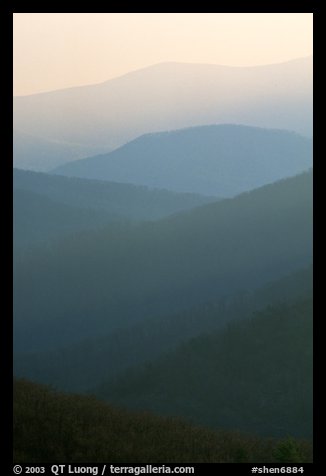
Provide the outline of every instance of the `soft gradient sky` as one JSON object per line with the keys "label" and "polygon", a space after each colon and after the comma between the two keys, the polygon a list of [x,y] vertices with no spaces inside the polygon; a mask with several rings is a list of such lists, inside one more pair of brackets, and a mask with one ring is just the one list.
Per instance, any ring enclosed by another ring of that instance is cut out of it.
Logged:
{"label": "soft gradient sky", "polygon": [[169,61],[219,64],[237,66],[248,66],[281,62],[300,57],[311,55],[313,47],[313,13],[179,13],[13,13],[14,29],[14,95],[23,95],[81,85],[97,83],[155,63]]}

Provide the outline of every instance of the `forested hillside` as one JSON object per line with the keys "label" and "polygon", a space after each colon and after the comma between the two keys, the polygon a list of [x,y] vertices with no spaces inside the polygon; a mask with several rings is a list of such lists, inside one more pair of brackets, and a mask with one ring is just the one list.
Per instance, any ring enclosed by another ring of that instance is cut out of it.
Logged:
{"label": "forested hillside", "polygon": [[142,369],[132,368],[122,377],[102,385],[98,392],[110,401],[132,408],[149,410],[159,414],[185,417],[194,423],[201,424],[215,428],[236,429],[268,436],[278,436],[294,435],[300,437],[312,438],[312,298],[305,300],[298,300],[296,304],[271,307],[259,312],[250,319],[230,324],[225,330],[200,336],[184,344],[176,351],[167,356],[149,364]]}
{"label": "forested hillside", "polygon": [[178,419],[162,418],[146,413],[131,413],[104,403],[94,398],[63,394],[52,391],[46,387],[26,381],[14,381],[14,463],[52,463],[56,461],[62,463],[84,463],[109,462],[113,464],[222,462],[230,463],[237,462],[271,462],[294,463],[310,462],[312,458],[311,445],[305,441],[290,439],[264,439],[236,432],[214,431],[199,427],[192,426]]}

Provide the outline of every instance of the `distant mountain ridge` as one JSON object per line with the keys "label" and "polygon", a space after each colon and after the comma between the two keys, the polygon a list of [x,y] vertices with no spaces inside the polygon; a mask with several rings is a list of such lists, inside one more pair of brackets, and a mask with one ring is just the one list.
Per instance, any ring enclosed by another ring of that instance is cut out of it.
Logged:
{"label": "distant mountain ridge", "polygon": [[179,192],[191,192],[210,195],[229,197],[304,171],[312,166],[312,140],[288,131],[276,129],[267,129],[238,125],[225,124],[219,125],[201,126],[183,129],[143,135],[110,153],[72,162],[56,168],[53,172],[58,174],[96,179],[103,179],[167,189]]}
{"label": "distant mountain ridge", "polygon": [[253,67],[239,68],[225,66],[198,64],[165,63],[138,70],[100,84],[85,86],[14,98],[14,128],[28,134],[55,141],[113,149],[145,133],[209,124],[234,123],[292,130],[308,136],[312,136],[312,56],[280,64]]}

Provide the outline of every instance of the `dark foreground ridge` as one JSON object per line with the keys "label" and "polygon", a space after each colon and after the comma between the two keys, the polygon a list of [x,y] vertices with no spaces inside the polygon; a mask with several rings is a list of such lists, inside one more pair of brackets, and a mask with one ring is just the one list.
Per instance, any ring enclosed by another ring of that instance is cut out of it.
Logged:
{"label": "dark foreground ridge", "polygon": [[237,432],[215,431],[189,425],[181,420],[159,417],[146,413],[132,413],[111,406],[92,397],[73,395],[55,392],[47,387],[24,380],[14,380],[14,462],[19,464],[28,463],[44,463],[56,461],[63,463],[104,462],[108,461],[112,464],[161,463],[171,463],[222,462],[226,463],[243,462],[267,462],[298,463],[311,462],[312,457],[311,445],[306,441],[289,438],[276,440],[249,436]]}

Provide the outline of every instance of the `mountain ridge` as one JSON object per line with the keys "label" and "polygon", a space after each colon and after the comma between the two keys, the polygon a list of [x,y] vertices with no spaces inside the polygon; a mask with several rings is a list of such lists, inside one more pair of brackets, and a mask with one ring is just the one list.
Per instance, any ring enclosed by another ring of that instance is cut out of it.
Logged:
{"label": "mountain ridge", "polygon": [[14,127],[23,131],[46,138],[92,146],[115,148],[147,132],[215,123],[240,123],[294,130],[307,135],[312,134],[312,58],[272,66],[242,67],[234,69],[226,66],[183,65],[179,68],[176,64],[162,65],[136,71],[104,82],[97,85],[90,85],[27,96],[14,97]]}
{"label": "mountain ridge", "polygon": [[96,86],[100,86],[133,74],[156,68],[172,66],[193,66],[219,68],[225,68],[247,70],[278,66],[297,63],[304,61],[311,61],[313,58],[313,54],[305,56],[274,63],[270,63],[255,65],[244,66],[209,63],[184,62],[176,61],[164,61],[152,64],[123,73],[119,75],[99,82],[86,84],[84,85],[72,86],[30,94],[16,95],[12,96],[15,98],[23,98],[47,94],[56,93],[60,91],[65,91],[75,89],[86,88]]}
{"label": "mountain ridge", "polygon": [[193,192],[202,194],[229,197],[304,171],[312,166],[312,140],[295,132],[278,129],[269,129],[238,124],[213,124],[166,131],[152,132],[142,135],[107,154],[103,154],[74,161],[54,169],[51,173],[85,178],[104,179],[168,189],[177,192]]}

